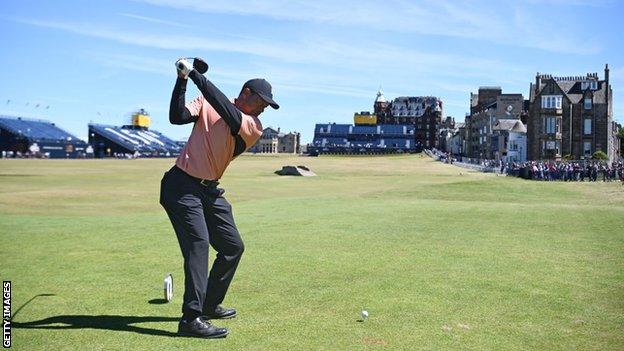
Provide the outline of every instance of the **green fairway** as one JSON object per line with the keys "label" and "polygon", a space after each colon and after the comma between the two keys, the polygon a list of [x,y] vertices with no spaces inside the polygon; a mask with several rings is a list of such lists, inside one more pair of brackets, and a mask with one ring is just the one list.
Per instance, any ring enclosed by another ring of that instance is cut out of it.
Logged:
{"label": "green fairway", "polygon": [[[13,320],[13,348],[19,350],[519,350],[624,350],[624,188],[621,183],[536,182],[468,171],[417,155],[378,157],[344,157],[244,156],[233,162],[221,181],[247,248],[224,304],[239,310],[238,318],[213,323],[232,329],[226,340],[205,340],[175,337],[182,298],[182,258],[172,227],[158,201],[160,180],[174,159],[104,160],[0,160],[0,227],[2,279],[13,281],[13,313],[23,306]],[[318,177],[280,177],[272,173],[284,165],[307,165]],[[174,300],[167,304],[153,302],[162,298],[162,281],[167,272],[174,274]],[[371,317],[358,323],[361,309],[367,308]]]}

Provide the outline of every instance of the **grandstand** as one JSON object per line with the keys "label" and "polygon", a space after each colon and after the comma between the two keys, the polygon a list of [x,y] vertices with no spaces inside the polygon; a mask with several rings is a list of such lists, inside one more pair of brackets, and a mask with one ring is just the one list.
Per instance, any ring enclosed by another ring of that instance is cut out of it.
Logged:
{"label": "grandstand", "polygon": [[308,146],[308,153],[312,155],[316,155],[325,153],[330,154],[342,154],[375,153],[383,154],[390,153],[419,152],[423,149],[420,144],[416,142],[414,130],[416,126],[410,125],[354,125],[329,123],[327,124],[316,124],[314,138],[312,144]]}
{"label": "grandstand", "polygon": [[17,157],[25,156],[59,158],[71,158],[84,157],[87,150],[88,145],[83,141],[73,135],[58,127],[53,123],[47,121],[0,115],[0,151],[2,151],[3,155]]}
{"label": "grandstand", "polygon": [[126,154],[144,157],[163,157],[178,156],[183,148],[179,143],[154,130],[149,130],[129,125],[120,127],[116,126],[96,124],[91,123],[89,126],[89,142],[94,148],[95,157],[100,158]]}
{"label": "grandstand", "polygon": [[94,147],[95,157],[99,158],[117,156],[132,155],[138,157],[163,157],[178,156],[184,146],[179,143],[154,130],[149,130],[150,118],[148,113],[142,109],[133,114],[132,119],[132,125],[118,126],[95,124],[93,123],[89,124],[89,143]]}
{"label": "grandstand", "polygon": [[438,145],[438,135],[441,123],[442,109],[442,101],[436,97],[428,96],[399,97],[388,103],[380,88],[373,106],[374,112],[363,111],[354,113],[354,124],[340,124],[332,123],[316,125],[313,142],[307,146],[307,151],[311,156],[326,153],[343,154],[376,153],[412,153],[422,151],[423,147],[434,147]]}

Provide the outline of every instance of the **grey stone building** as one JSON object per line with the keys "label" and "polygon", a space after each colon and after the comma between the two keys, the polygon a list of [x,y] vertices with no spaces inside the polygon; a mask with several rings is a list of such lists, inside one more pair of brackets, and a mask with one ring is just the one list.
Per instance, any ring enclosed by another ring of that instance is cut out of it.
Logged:
{"label": "grey stone building", "polygon": [[622,129],[622,126],[618,123],[616,121],[612,121],[611,125],[612,131],[611,130],[612,136],[612,148],[614,156],[614,160],[618,160],[623,157],[622,150],[622,141],[619,137],[620,130]]}
{"label": "grey stone building", "polygon": [[607,64],[604,70],[604,79],[600,80],[597,73],[589,73],[584,76],[554,77],[546,74],[536,74],[535,83],[530,83],[529,111],[527,125],[528,149],[528,158],[532,160],[550,159],[558,160],[566,156],[573,159],[582,159],[590,157],[597,151],[601,151],[607,154],[611,161],[616,157],[613,145],[612,106],[612,91],[609,81],[609,69]]}
{"label": "grey stone building", "polygon": [[466,146],[464,151],[466,156],[471,158],[488,159],[494,159],[492,138],[493,128],[496,123],[499,119],[514,119],[521,120],[523,116],[526,112],[524,108],[524,99],[522,94],[503,94],[500,87],[485,86],[480,87],[477,94],[471,93],[470,98],[470,115],[467,115],[465,120],[466,136]]}
{"label": "grey stone building", "polygon": [[300,133],[296,132],[292,132],[285,134],[280,132],[280,127],[276,130],[270,127],[264,129],[261,138],[247,151],[255,153],[286,153],[297,154],[301,152],[300,143]]}
{"label": "grey stone building", "polygon": [[413,125],[415,142],[420,146],[425,148],[434,147],[439,147],[439,131],[443,122],[442,118],[443,114],[443,103],[439,98],[431,96],[409,96],[397,97],[391,102],[387,102],[381,90],[377,94],[377,98],[374,105],[374,112],[377,124],[404,125]]}
{"label": "grey stone building", "polygon": [[438,137],[437,148],[442,151],[447,152],[451,152],[451,140],[456,130],[455,127],[455,121],[453,117],[447,116],[445,120],[440,124],[438,132]]}

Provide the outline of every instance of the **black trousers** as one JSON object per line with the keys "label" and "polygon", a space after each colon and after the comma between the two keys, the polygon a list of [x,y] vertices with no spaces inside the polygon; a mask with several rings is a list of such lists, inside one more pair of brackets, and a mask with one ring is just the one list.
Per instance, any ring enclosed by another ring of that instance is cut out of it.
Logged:
{"label": "black trousers", "polygon": [[[223,196],[224,190],[217,187],[218,181],[206,186],[175,166],[166,172],[161,182],[160,202],[166,211],[172,224],[177,237],[184,261],[185,287],[182,310],[183,314],[189,316],[196,316],[210,311],[223,301],[233,277],[244,250],[244,245],[234,222],[231,206]],[[209,274],[208,273],[208,256],[209,246],[213,247],[217,254]]]}

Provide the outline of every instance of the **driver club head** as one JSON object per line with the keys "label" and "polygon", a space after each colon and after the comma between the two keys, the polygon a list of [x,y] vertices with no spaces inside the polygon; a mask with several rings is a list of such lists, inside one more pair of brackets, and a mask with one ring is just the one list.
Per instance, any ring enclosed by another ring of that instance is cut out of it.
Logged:
{"label": "driver club head", "polygon": [[196,58],[193,58],[193,68],[197,70],[199,73],[203,74],[207,72],[209,67],[207,63],[202,59],[198,57],[194,57]]}

